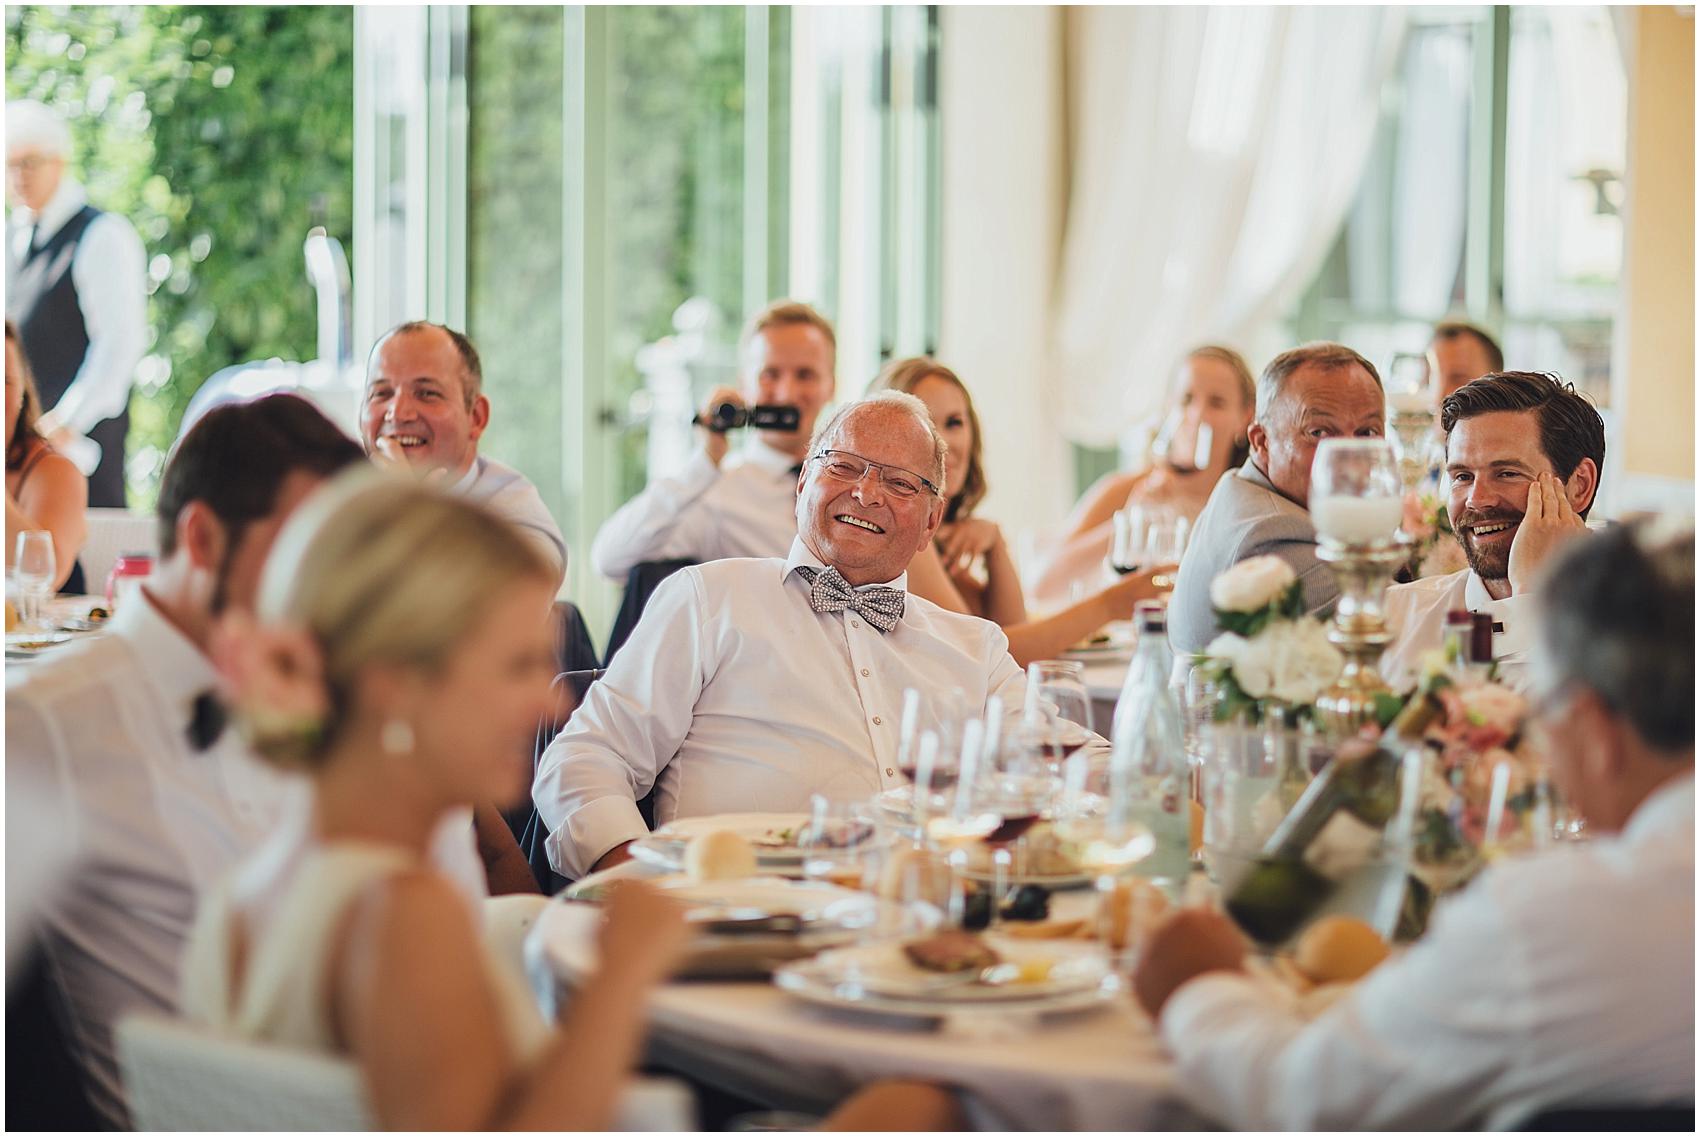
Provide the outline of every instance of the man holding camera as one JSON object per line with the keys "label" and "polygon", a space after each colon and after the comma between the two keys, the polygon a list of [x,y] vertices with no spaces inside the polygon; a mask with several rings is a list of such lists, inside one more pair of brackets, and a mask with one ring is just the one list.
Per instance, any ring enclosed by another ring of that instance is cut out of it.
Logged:
{"label": "man holding camera", "polygon": [[[732,557],[785,557],[796,535],[795,500],[798,475],[820,411],[835,397],[835,334],[831,324],[814,308],[796,301],[777,301],[755,316],[743,338],[743,392],[723,387],[712,391],[697,422],[702,428],[703,445],[678,476],[657,481],[613,514],[600,528],[589,554],[598,573],[622,581],[637,563],[684,558],[700,562]],[[753,436],[739,452],[731,455],[728,428],[742,416],[726,413],[725,403],[741,411],[752,405],[765,410],[751,425]],[[768,407],[794,407],[796,423],[784,412],[765,412]]]}

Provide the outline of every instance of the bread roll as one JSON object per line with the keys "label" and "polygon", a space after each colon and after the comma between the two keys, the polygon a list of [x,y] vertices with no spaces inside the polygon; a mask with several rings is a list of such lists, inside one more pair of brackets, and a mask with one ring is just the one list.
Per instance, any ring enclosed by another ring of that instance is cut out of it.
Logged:
{"label": "bread roll", "polygon": [[751,844],[737,833],[725,830],[717,830],[694,838],[687,844],[684,856],[684,870],[687,876],[698,881],[733,880],[753,876],[756,871],[756,856]]}
{"label": "bread roll", "polygon": [[1303,933],[1295,946],[1293,961],[1298,970],[1316,984],[1354,982],[1370,972],[1389,955],[1389,948],[1377,933],[1363,921],[1347,916],[1330,916],[1319,920]]}
{"label": "bread roll", "polygon": [[1102,895],[1099,908],[1099,923],[1104,939],[1110,948],[1117,951],[1137,947],[1167,912],[1170,902],[1161,889],[1144,879],[1135,877],[1119,881],[1114,888]]}

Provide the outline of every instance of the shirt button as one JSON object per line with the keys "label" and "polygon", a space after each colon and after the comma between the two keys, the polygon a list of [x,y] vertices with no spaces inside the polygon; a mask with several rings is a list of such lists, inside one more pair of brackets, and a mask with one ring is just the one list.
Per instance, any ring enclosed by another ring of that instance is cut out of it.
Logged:
{"label": "shirt button", "polygon": [[857,628],[861,627],[861,621],[854,619],[852,619],[851,623],[853,627]]}
{"label": "shirt button", "polygon": [[863,668],[860,672],[861,676],[866,677],[870,675],[869,669]]}
{"label": "shirt button", "polygon": [[889,767],[885,769],[885,773],[888,777],[891,776],[895,776],[895,773],[893,769]]}
{"label": "shirt button", "polygon": [[882,725],[882,718],[876,714],[872,719],[873,725]]}

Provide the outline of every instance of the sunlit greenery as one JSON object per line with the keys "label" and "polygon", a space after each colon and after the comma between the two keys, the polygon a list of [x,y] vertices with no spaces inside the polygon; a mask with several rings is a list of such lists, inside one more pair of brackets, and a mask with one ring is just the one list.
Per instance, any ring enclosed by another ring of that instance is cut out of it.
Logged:
{"label": "sunlit greenery", "polygon": [[269,357],[309,360],[317,353],[314,297],[305,277],[302,242],[315,224],[349,245],[352,239],[353,13],[350,7],[79,6],[12,7],[6,9],[7,98],[33,97],[59,109],[71,124],[77,150],[73,166],[96,205],[123,213],[136,225],[150,255],[150,352],[140,369],[132,406],[129,480],[133,507],[153,500],[160,466],[188,401],[205,378],[225,366]]}

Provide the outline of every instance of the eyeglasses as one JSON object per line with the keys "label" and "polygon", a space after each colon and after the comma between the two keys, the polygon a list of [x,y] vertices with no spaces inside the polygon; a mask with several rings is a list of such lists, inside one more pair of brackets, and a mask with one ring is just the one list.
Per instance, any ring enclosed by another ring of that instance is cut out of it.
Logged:
{"label": "eyeglasses", "polygon": [[913,472],[902,468],[873,462],[849,452],[829,449],[812,456],[810,460],[821,462],[824,473],[836,480],[851,484],[858,483],[872,470],[877,472],[880,484],[888,492],[901,499],[913,498],[924,489],[936,495],[940,494],[938,487],[931,481]]}

